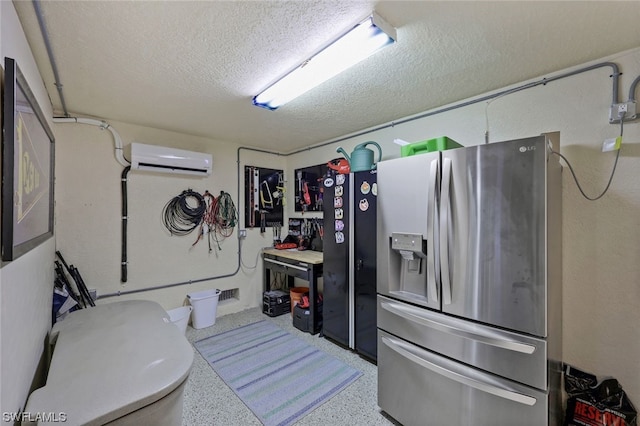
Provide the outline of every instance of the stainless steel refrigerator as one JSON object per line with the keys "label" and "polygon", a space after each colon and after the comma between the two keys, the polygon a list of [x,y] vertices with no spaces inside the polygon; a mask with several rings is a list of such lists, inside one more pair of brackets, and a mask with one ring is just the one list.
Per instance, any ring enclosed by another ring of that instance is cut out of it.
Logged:
{"label": "stainless steel refrigerator", "polygon": [[377,317],[378,325],[378,406],[404,425],[454,425],[477,426],[524,425],[557,425],[562,417],[560,384],[562,351],[561,288],[561,166],[549,148],[559,142],[556,134],[404,157],[378,163]]}
{"label": "stainless steel refrigerator", "polygon": [[351,349],[374,363],[377,357],[376,298],[376,202],[377,186],[376,182],[377,170],[365,171],[347,174],[334,173],[331,169],[323,180],[324,237],[323,242],[323,336]]}

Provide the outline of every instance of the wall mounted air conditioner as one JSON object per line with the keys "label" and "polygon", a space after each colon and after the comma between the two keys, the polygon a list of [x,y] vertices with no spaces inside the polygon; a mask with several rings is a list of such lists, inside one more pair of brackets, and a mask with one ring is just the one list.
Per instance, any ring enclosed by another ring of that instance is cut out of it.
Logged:
{"label": "wall mounted air conditioner", "polygon": [[159,146],[143,144],[135,142],[131,144],[131,169],[158,172],[204,176],[210,175],[212,170],[212,155],[210,154],[196,152]]}

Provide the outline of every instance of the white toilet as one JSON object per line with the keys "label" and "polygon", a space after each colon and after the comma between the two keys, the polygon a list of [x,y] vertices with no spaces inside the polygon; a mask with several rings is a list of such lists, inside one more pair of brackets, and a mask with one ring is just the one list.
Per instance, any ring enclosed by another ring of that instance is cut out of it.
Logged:
{"label": "white toilet", "polygon": [[[46,385],[34,391],[28,399],[25,412],[34,413],[65,413],[67,424],[80,425],[140,425],[144,424],[163,425],[182,425],[183,391],[193,363],[193,349],[181,331],[171,322],[167,313],[159,304],[149,301],[122,301],[89,308],[73,312],[61,322],[55,324],[50,335],[50,342],[54,347]],[[49,424],[44,420],[37,424]]]}

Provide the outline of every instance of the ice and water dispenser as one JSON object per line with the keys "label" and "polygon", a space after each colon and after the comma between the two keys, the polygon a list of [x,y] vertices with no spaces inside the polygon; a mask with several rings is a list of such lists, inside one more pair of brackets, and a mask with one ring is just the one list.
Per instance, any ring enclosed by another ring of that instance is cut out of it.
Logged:
{"label": "ice and water dispenser", "polygon": [[407,295],[427,302],[427,281],[426,277],[427,267],[426,260],[427,248],[427,242],[421,234],[403,233],[394,233],[391,234],[390,241],[391,249],[389,253],[390,257],[389,262],[389,291],[393,293],[407,294]]}
{"label": "ice and water dispenser", "polygon": [[438,308],[436,253],[437,235],[436,221],[437,210],[435,206],[437,199],[436,186],[430,183],[437,183],[437,157],[420,155],[378,162],[378,194],[381,200],[378,205],[377,250],[377,289],[379,294],[388,296],[422,306]]}

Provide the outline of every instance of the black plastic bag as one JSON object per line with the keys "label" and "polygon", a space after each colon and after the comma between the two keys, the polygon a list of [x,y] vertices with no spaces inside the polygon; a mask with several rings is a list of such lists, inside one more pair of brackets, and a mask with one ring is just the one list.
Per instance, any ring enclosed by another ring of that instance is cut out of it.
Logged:
{"label": "black plastic bag", "polygon": [[565,364],[565,389],[568,395],[565,422],[565,426],[637,426],[637,412],[620,385],[615,378],[608,378],[599,382],[595,376]]}

